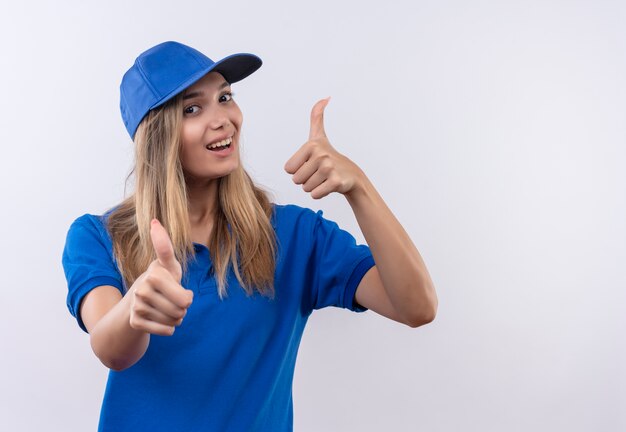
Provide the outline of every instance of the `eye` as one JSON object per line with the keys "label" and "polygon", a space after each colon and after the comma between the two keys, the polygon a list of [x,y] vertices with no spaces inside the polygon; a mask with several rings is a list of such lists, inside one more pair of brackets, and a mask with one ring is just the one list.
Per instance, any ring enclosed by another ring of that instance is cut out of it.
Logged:
{"label": "eye", "polygon": [[227,102],[232,100],[234,95],[234,93],[230,92],[226,92],[220,97],[219,101],[222,102]]}
{"label": "eye", "polygon": [[198,112],[200,108],[198,105],[190,105],[192,106],[185,107],[184,110],[184,115],[189,115],[194,114]]}

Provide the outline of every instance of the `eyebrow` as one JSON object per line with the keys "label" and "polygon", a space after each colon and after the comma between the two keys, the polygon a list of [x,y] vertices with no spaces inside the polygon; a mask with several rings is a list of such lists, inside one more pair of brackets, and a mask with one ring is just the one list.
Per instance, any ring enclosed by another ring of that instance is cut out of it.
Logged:
{"label": "eyebrow", "polygon": [[[183,100],[185,100],[193,98],[199,96],[204,96],[204,92],[200,91],[195,91],[188,93],[183,96]],[[218,91],[230,86],[230,85],[231,84],[226,81],[225,81],[219,86]]]}

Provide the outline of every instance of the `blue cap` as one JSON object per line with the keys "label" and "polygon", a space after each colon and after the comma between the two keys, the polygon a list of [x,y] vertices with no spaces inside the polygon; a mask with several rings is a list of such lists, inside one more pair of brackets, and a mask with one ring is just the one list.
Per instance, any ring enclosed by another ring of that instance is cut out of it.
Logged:
{"label": "blue cap", "polygon": [[233,54],[215,62],[208,57],[193,48],[177,42],[169,41],[155,46],[140,54],[131,68],[124,74],[120,87],[120,106],[122,118],[129,134],[133,140],[138,125],[149,111],[163,104],[196,82],[209,72],[214,71],[221,73],[227,82],[232,83],[239,81],[256,71],[262,64],[261,59],[255,55],[246,53]]}

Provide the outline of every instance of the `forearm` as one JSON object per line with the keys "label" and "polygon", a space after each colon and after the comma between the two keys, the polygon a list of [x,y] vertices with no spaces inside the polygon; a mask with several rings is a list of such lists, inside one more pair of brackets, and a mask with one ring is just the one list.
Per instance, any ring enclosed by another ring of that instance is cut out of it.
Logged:
{"label": "forearm", "polygon": [[151,334],[130,327],[130,293],[128,293],[98,321],[90,333],[91,346],[94,352],[104,365],[114,370],[120,371],[133,365],[143,356],[149,344]]}
{"label": "forearm", "polygon": [[425,264],[419,252],[406,232],[367,177],[361,172],[361,180],[354,189],[345,195],[354,213],[358,223],[374,258],[383,285],[391,303],[400,316],[405,317],[406,322],[431,322],[436,312],[438,301],[433,284]]}

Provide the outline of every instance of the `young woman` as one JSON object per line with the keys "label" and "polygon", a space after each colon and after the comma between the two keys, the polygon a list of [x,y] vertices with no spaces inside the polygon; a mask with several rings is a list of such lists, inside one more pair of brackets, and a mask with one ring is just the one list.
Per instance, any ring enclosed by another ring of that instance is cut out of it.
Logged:
{"label": "young woman", "polygon": [[74,221],[69,229],[62,260],[68,283],[67,305],[82,329],[88,332],[94,353],[110,371],[101,412],[100,431],[166,430],[171,431],[292,431],[291,387],[298,346],[311,311],[331,305],[357,311],[371,310],[413,328],[434,320],[438,300],[428,272],[415,246],[361,169],[331,146],[324,131],[323,111],[329,99],[319,101],[312,109],[309,140],[284,165],[292,180],[317,200],[335,191],[345,196],[369,245],[357,245],[353,237],[317,212],[296,206],[274,204],[241,167],[239,151],[242,114],[232,97],[230,85],[250,75],[261,66],[261,60],[252,54],[236,54],[215,62],[191,47],[169,41],[143,52],[124,76],[121,86],[121,113],[136,150],[136,182],[134,194],[102,215],[85,214]]}

